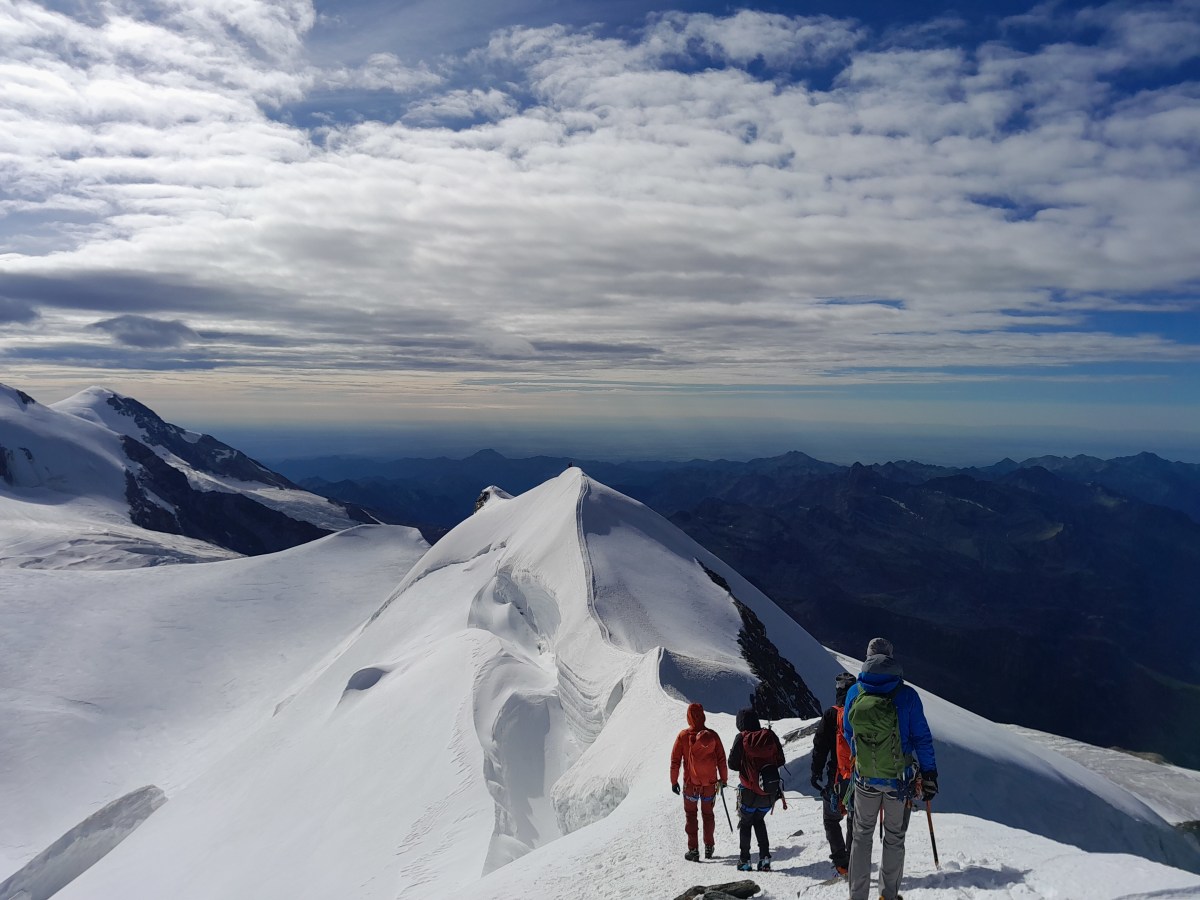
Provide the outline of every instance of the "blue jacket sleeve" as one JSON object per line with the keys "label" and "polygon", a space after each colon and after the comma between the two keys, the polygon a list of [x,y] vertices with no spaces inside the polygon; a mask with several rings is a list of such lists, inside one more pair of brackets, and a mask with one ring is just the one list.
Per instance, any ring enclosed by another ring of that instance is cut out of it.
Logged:
{"label": "blue jacket sleeve", "polygon": [[902,748],[905,753],[915,755],[920,772],[935,771],[936,765],[932,735],[925,715],[920,697],[911,686],[905,685],[897,698],[897,709],[902,741]]}

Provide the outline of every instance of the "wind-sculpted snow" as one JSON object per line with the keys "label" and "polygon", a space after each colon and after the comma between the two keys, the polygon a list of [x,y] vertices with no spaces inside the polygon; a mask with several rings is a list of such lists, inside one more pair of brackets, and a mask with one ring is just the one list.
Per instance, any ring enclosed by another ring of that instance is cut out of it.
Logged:
{"label": "wind-sculpted snow", "polygon": [[[690,699],[710,703],[709,723],[729,746],[734,734],[732,710],[758,681],[738,642],[745,623],[733,598],[750,610],[779,656],[823,703],[829,701],[840,664],[746,581],[647,509],[573,470],[511,500],[496,495],[429,550],[373,615],[320,664],[292,681],[286,700],[118,848],[61,893],[65,900],[120,900],[131,895],[191,900],[252,895],[258,900],[393,900],[397,897],[546,898],[676,896],[701,870],[683,862],[679,800],[668,791],[668,755]],[[980,817],[994,809],[1022,829],[1052,835],[1079,810],[1109,836],[1073,835],[1187,863],[1182,839],[1120,792],[1089,783],[1085,773],[1013,744],[995,752],[994,727],[929,698],[940,753],[946,736],[943,809],[955,810],[958,796]],[[946,873],[920,868],[914,822],[913,871],[937,900],[1012,890],[1015,897],[1072,896],[1052,861],[1082,851],[964,815],[943,815]],[[788,746],[792,807],[771,820],[780,871],[761,875],[770,897],[794,896],[828,872],[817,804],[795,794],[808,765],[807,743]],[[1200,879],[1134,860],[1164,890],[1200,883]],[[1028,792],[1058,779],[1053,808],[1040,806]],[[1045,894],[1025,889],[1041,877],[1031,866],[1050,872]],[[720,852],[728,862],[730,837],[720,832]],[[795,719],[776,724],[782,732],[800,725]]]}
{"label": "wind-sculpted snow", "polygon": [[158,787],[152,785],[137,789],[110,803],[75,826],[17,872],[0,885],[0,900],[46,900],[89,868],[125,839],[168,799]]}
{"label": "wind-sculpted snow", "polygon": [[278,554],[206,564],[106,572],[0,569],[0,796],[5,814],[0,816],[0,878],[7,876],[88,815],[124,793],[152,781],[173,796],[268,716],[282,693],[329,649],[330,640],[359,624],[428,547],[414,530],[389,526],[363,526]]}

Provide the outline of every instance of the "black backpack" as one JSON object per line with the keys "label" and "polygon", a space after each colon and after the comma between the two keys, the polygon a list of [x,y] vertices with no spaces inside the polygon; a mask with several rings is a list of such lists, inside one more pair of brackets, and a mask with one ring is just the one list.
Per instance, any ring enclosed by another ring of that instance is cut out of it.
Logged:
{"label": "black backpack", "polygon": [[782,780],[778,766],[774,764],[765,764],[758,769],[758,785],[759,793],[773,800],[782,792]]}

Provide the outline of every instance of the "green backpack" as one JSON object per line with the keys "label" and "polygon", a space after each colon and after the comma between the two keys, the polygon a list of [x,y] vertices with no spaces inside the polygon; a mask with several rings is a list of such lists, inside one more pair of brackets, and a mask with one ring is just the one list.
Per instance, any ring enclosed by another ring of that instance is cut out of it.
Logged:
{"label": "green backpack", "polygon": [[906,768],[911,764],[911,759],[903,753],[897,713],[893,698],[893,692],[886,694],[874,694],[862,690],[855,698],[846,714],[853,730],[855,749],[855,771],[865,779],[904,780]]}

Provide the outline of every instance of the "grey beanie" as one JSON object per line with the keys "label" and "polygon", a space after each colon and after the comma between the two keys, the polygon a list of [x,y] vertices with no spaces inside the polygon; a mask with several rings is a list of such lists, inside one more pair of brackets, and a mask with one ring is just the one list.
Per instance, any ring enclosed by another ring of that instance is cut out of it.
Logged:
{"label": "grey beanie", "polygon": [[890,656],[894,656],[894,649],[892,643],[885,638],[879,637],[875,637],[869,643],[867,649],[867,656],[879,655]]}

